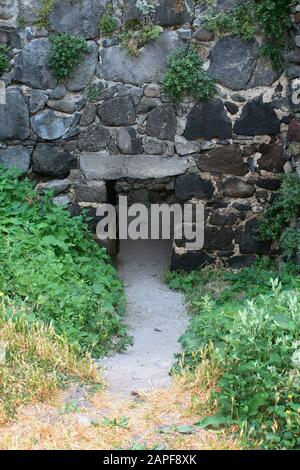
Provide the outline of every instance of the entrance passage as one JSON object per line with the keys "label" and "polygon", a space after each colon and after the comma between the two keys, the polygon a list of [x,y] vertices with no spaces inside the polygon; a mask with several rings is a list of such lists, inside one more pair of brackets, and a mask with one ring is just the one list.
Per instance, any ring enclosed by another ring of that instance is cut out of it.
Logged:
{"label": "entrance passage", "polygon": [[169,370],[174,360],[174,354],[180,351],[178,339],[187,327],[188,320],[182,295],[169,289],[163,279],[165,272],[169,269],[172,246],[172,241],[129,241],[120,242],[120,252],[117,258],[119,273],[124,282],[127,301],[127,311],[124,319],[129,327],[129,332],[133,337],[134,344],[125,352],[105,359],[101,362],[105,369],[104,377],[111,391],[117,394],[129,394],[134,391],[149,390],[168,386],[170,382]]}

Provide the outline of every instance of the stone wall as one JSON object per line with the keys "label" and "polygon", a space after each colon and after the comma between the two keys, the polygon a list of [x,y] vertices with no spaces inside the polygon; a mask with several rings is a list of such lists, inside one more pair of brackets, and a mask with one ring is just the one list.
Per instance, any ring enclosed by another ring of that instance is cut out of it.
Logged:
{"label": "stone wall", "polygon": [[[269,62],[262,58],[259,49],[261,37],[245,41],[229,34],[219,38],[202,26],[206,11],[206,2],[195,3],[191,0],[160,0],[154,18],[155,22],[164,28],[158,39],[144,47],[137,58],[133,57],[119,44],[118,31],[111,37],[99,33],[99,19],[105,11],[106,0],[56,0],[49,16],[49,30],[39,30],[34,25],[41,0],[0,0],[0,41],[11,47],[11,69],[0,78],[0,163],[5,166],[16,165],[38,183],[39,189],[53,188],[57,204],[69,204],[75,214],[79,206],[94,206],[107,200],[106,182],[114,182],[117,193],[130,195],[132,200],[155,202],[160,200],[205,202],[206,206],[206,232],[204,249],[199,252],[187,252],[182,240],[174,244],[172,267],[191,269],[221,258],[234,267],[251,264],[256,254],[269,253],[270,245],[256,241],[257,223],[279,185],[275,175],[283,171],[299,170],[300,140],[299,102],[297,92],[300,87],[300,51],[299,6],[295,15],[296,45],[291,33],[288,71],[275,72]],[[175,106],[160,86],[170,54],[191,42],[198,50],[208,70],[218,79],[218,95],[210,101],[195,103],[190,96]],[[49,69],[49,35],[55,32],[68,32],[85,37],[91,51],[67,83],[58,83]],[[126,20],[139,16],[134,0],[113,0],[114,14],[120,27]],[[239,0],[218,0],[217,8],[228,10],[237,4]],[[96,93],[96,100],[89,99],[91,89]]]}

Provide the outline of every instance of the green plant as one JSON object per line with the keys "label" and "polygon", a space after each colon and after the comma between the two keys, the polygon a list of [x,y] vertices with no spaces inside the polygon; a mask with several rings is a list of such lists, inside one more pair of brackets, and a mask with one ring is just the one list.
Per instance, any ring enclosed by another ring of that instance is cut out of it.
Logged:
{"label": "green plant", "polygon": [[42,197],[33,188],[28,180],[19,180],[16,172],[0,169],[0,235],[2,242],[0,246],[0,291],[12,298],[16,304],[26,307],[28,321],[41,321],[54,327],[55,331],[81,352],[88,351],[97,356],[104,354],[110,350],[123,350],[129,342],[121,316],[124,309],[124,296],[123,287],[104,249],[100,248],[92,239],[83,216],[73,217],[64,209],[53,204],[50,193]]}
{"label": "green plant", "polygon": [[99,25],[100,29],[100,33],[110,35],[116,30],[118,26],[118,22],[116,18],[114,16],[107,14],[105,14],[101,16]]}
{"label": "green plant", "polygon": [[156,40],[159,36],[163,30],[160,26],[149,24],[144,24],[136,20],[129,20],[126,24],[120,34],[120,42],[123,47],[127,48],[130,55],[137,57],[140,53],[140,49],[150,42]]}
{"label": "green plant", "polygon": [[283,250],[286,255],[291,259],[296,253],[297,248],[296,244],[297,236],[298,229],[296,229],[291,232],[288,226],[300,213],[300,181],[298,175],[295,173],[281,176],[282,183],[280,188],[275,195],[272,204],[266,211],[264,219],[260,224],[259,231],[259,236],[261,240],[265,240],[274,241],[280,238],[281,239],[280,243]]}
{"label": "green plant", "polygon": [[41,29],[45,28],[45,29],[49,28],[49,15],[53,9],[54,7],[54,0],[41,0],[41,8],[36,12],[37,14],[37,18],[35,22],[34,21],[34,25]]}
{"label": "green plant", "polygon": [[89,53],[89,48],[84,38],[65,33],[55,34],[50,36],[51,49],[50,58],[50,66],[55,77],[59,80],[65,80],[71,77],[77,67],[82,61],[85,55]]}
{"label": "green plant", "polygon": [[8,57],[9,49],[6,45],[0,45],[0,74],[9,70],[10,62]]}
{"label": "green plant", "polygon": [[197,101],[206,100],[214,96],[216,93],[215,79],[206,72],[202,67],[202,61],[197,52],[194,48],[190,48],[188,51],[181,49],[170,58],[168,69],[163,78],[163,86],[165,91],[171,98],[174,102],[178,102],[187,94],[191,94]]}
{"label": "green plant", "polygon": [[242,3],[230,12],[217,12],[213,3],[206,19],[205,24],[208,28],[220,34],[229,31],[246,40],[252,38],[255,34],[258,27],[263,33],[265,39],[265,43],[262,48],[262,55],[270,60],[275,69],[281,69],[283,64],[283,53],[287,30],[292,26],[290,15],[294,0],[249,0]]}
{"label": "green plant", "polygon": [[88,87],[87,92],[87,97],[88,101],[93,102],[98,100],[100,96],[101,92],[97,86],[98,85],[92,84],[91,83]]}
{"label": "green plant", "polygon": [[[218,409],[216,415],[202,420],[196,425],[202,428],[211,425],[216,426],[234,424],[239,426],[245,445],[257,448],[270,449],[300,449],[300,391],[300,340],[299,336],[300,318],[300,278],[290,274],[288,269],[282,267],[280,273],[263,269],[260,264],[252,268],[248,268],[236,273],[225,274],[226,288],[213,300],[210,294],[213,290],[210,285],[214,277],[212,271],[202,279],[202,272],[197,272],[186,275],[171,274],[171,280],[185,286],[184,290],[194,315],[187,331],[181,339],[184,354],[178,366],[193,369],[211,364],[212,368],[218,367],[220,372],[216,388],[211,397],[212,403],[216,401]],[[200,285],[206,287],[206,295],[196,287]],[[185,282],[187,276],[191,281]]]}

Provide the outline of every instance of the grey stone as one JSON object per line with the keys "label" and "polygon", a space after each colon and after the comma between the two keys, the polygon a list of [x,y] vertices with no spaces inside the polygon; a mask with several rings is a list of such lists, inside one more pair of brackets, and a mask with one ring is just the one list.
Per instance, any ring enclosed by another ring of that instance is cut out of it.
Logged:
{"label": "grey stone", "polygon": [[95,73],[97,65],[98,59],[98,49],[95,42],[88,42],[88,44],[90,51],[88,54],[86,54],[82,62],[78,66],[74,72],[72,77],[66,82],[66,86],[68,90],[76,92],[82,90],[87,87]]}
{"label": "grey stone", "polygon": [[153,139],[150,138],[146,140],[146,141],[144,144],[144,149],[145,153],[155,155],[164,154],[166,150],[166,143],[157,141]]}
{"label": "grey stone", "polygon": [[62,99],[56,99],[54,100],[50,99],[47,104],[48,106],[49,107],[55,110],[63,113],[72,114],[82,105],[82,97],[80,96],[69,96],[71,97],[66,97]]}
{"label": "grey stone", "polygon": [[59,113],[52,110],[46,110],[34,115],[31,119],[31,123],[33,129],[39,137],[45,140],[53,140],[57,139],[61,137],[69,130],[74,118],[70,116],[64,115]]}
{"label": "grey stone", "polygon": [[[190,22],[193,18],[194,6],[194,2],[191,0],[176,0],[174,3],[174,0],[158,0],[158,4],[154,14],[153,15],[153,19],[154,23],[163,26],[172,26],[179,25]],[[126,20],[134,18],[141,19],[141,12],[136,6],[136,0],[127,0],[125,3],[125,16]]]}
{"label": "grey stone", "polygon": [[214,191],[214,186],[210,181],[203,179],[197,175],[193,174],[191,175],[181,175],[176,178],[175,187],[175,192],[176,198],[181,201],[185,201],[194,198],[207,200],[213,195]]}
{"label": "grey stone", "polygon": [[143,146],[141,138],[138,135],[135,129],[131,127],[123,128],[119,129],[117,136],[117,144],[119,149],[122,154],[135,155],[139,154],[143,152]]}
{"label": "grey stone", "polygon": [[49,98],[52,99],[63,99],[67,92],[67,90],[64,84],[59,84],[50,94]]}
{"label": "grey stone", "polygon": [[199,138],[211,139],[216,137],[226,139],[232,138],[232,123],[227,114],[221,99],[214,99],[207,102],[202,102],[195,105],[188,115],[186,128],[183,135],[188,140],[193,140]]}
{"label": "grey stone", "polygon": [[8,148],[0,150],[0,166],[7,168],[17,167],[22,173],[26,173],[29,169],[30,165],[30,158],[31,152],[27,148],[23,146],[18,145],[16,146],[8,147]]}
{"label": "grey stone", "polygon": [[70,186],[70,184],[68,180],[55,179],[49,181],[45,183],[39,183],[36,188],[38,192],[43,193],[50,191],[53,193],[53,196],[56,196],[64,192],[69,190]]}
{"label": "grey stone", "polygon": [[144,97],[140,100],[138,107],[137,108],[137,112],[140,114],[146,114],[151,111],[158,106],[160,106],[161,103],[159,99],[156,98]]}
{"label": "grey stone", "polygon": [[261,97],[249,101],[244,107],[240,119],[237,120],[234,127],[234,132],[239,135],[249,136],[262,135],[273,135],[279,133],[280,129],[280,122],[272,106],[268,103],[264,103]]}
{"label": "grey stone", "polygon": [[88,181],[90,182],[75,184],[75,200],[79,202],[84,202],[99,203],[106,202],[107,198],[106,183],[102,181]]}
{"label": "grey stone", "polygon": [[197,30],[193,33],[192,38],[197,41],[200,42],[208,42],[213,41],[215,36],[214,33],[206,28],[203,27],[203,28]]}
{"label": "grey stone", "polygon": [[136,116],[134,104],[131,96],[126,96],[122,97],[118,97],[112,98],[106,101],[98,107],[98,114],[103,124],[109,126],[126,126],[134,124],[136,120]]}
{"label": "grey stone", "polygon": [[72,203],[72,201],[70,197],[66,195],[60,195],[53,197],[52,200],[55,205],[63,207],[68,206]]}
{"label": "grey stone", "polygon": [[86,38],[95,38],[99,33],[99,22],[101,14],[105,11],[105,6],[108,0],[64,0],[55,2],[53,10],[50,12],[49,19],[52,30],[59,33],[67,32],[76,35],[80,35]]}
{"label": "grey stone", "polygon": [[103,126],[99,124],[93,124],[87,128],[87,129],[80,133],[79,143],[79,147],[81,151],[94,152],[104,149],[109,145],[110,139],[110,133],[108,129]]}
{"label": "grey stone", "polygon": [[259,45],[256,39],[245,41],[235,36],[226,36],[218,40],[211,52],[211,63],[209,72],[216,77],[224,85],[233,90],[240,90],[248,88],[248,85],[251,79],[259,52]]}
{"label": "grey stone", "polygon": [[99,71],[101,77],[107,80],[118,81],[125,83],[130,83],[136,85],[145,85],[143,83],[160,82],[167,67],[169,56],[177,50],[181,43],[179,36],[176,31],[164,31],[156,41],[147,45],[142,49],[138,58],[134,58],[128,54],[125,48],[118,46],[103,49],[100,54],[101,60],[101,65]]}
{"label": "grey stone", "polygon": [[45,106],[48,100],[48,95],[40,91],[36,90],[32,90],[30,96],[29,102],[29,106],[30,112],[34,114],[35,113],[43,109]]}
{"label": "grey stone", "polygon": [[95,154],[82,154],[80,157],[80,168],[87,180],[112,180],[124,178],[143,179],[163,178],[173,176],[184,173],[187,169],[187,160],[184,158],[156,156],[152,155],[124,156],[113,156],[105,152]]}
{"label": "grey stone", "polygon": [[176,136],[175,146],[176,152],[177,154],[182,155],[187,155],[199,152],[201,148],[201,147],[200,143],[196,142],[188,141],[184,138],[180,136]]}
{"label": "grey stone", "polygon": [[225,180],[224,187],[225,196],[235,198],[246,198],[251,197],[255,194],[255,189],[253,185],[235,177],[230,177]]}
{"label": "grey stone", "polygon": [[48,176],[55,178],[66,178],[69,174],[71,169],[76,168],[77,161],[75,156],[51,144],[43,143],[38,143],[33,153],[33,167],[34,171],[38,173],[43,175]]}
{"label": "grey stone", "polygon": [[158,138],[162,140],[171,140],[175,137],[177,125],[176,116],[173,106],[168,104],[164,104],[155,108],[149,113],[147,121],[146,131],[148,135],[154,137]]}
{"label": "grey stone", "polygon": [[82,127],[86,127],[95,121],[95,120],[97,113],[97,108],[95,104],[93,103],[87,103],[82,112],[80,123],[80,124]]}
{"label": "grey stone", "polygon": [[52,74],[49,65],[50,45],[48,39],[34,39],[19,53],[15,59],[13,74],[13,79],[18,82],[20,82],[37,89],[44,89],[55,88],[57,81]]}
{"label": "grey stone", "polygon": [[6,105],[0,105],[0,140],[17,139],[25,140],[30,135],[29,126],[29,110],[22,92],[17,88],[8,88],[6,92]]}

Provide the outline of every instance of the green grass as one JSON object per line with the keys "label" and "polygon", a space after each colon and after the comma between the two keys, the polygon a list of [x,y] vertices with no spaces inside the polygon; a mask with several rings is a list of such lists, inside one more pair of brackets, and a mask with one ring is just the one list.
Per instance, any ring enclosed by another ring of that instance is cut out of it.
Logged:
{"label": "green grass", "polygon": [[33,189],[29,180],[20,180],[13,171],[0,169],[0,235],[2,242],[0,246],[0,291],[26,310],[28,321],[40,320],[47,324],[51,323],[57,333],[68,340],[68,344],[74,344],[79,352],[90,352],[97,357],[111,350],[122,350],[129,342],[122,319],[124,308],[124,296],[123,287],[104,249],[100,248],[92,239],[83,216],[72,218],[66,210],[53,204],[50,195],[41,196]]}
{"label": "green grass", "polygon": [[189,274],[171,274],[166,277],[171,288],[182,290],[188,299],[192,316],[189,328],[181,338],[184,354],[177,366],[177,371],[183,367],[193,370],[203,364],[211,363],[211,367],[220,371],[216,389],[211,396],[212,403],[217,402],[218,411],[216,415],[200,422],[200,427],[238,424],[245,446],[266,449],[300,449],[300,279],[295,268],[284,266],[278,273],[275,268],[260,263],[252,268],[247,268],[237,273],[220,271],[206,270]]}

